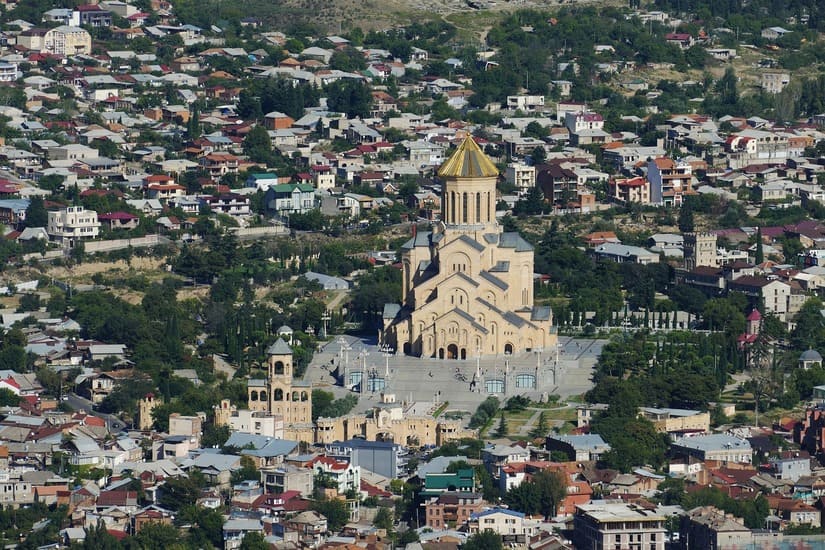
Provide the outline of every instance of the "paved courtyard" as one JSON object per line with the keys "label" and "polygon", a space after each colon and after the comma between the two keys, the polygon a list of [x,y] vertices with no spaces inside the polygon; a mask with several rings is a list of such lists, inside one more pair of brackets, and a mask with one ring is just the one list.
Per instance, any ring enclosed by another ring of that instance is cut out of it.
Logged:
{"label": "paved courtyard", "polygon": [[[351,336],[336,337],[322,346],[320,352],[316,353],[305,375],[305,380],[322,387],[340,397],[351,391],[360,397],[356,412],[367,410],[380,400],[381,383],[386,383],[385,393],[394,394],[397,401],[413,401],[427,403],[449,401],[448,410],[474,411],[480,402],[490,395],[495,395],[503,400],[514,395],[526,395],[535,400],[551,394],[567,397],[583,393],[592,387],[591,379],[594,366],[605,340],[560,338],[558,350],[536,352],[510,356],[488,356],[480,359],[446,360],[413,357],[383,353],[375,343]],[[364,373],[365,378],[375,378],[375,382],[365,384],[363,394],[336,385],[333,373],[338,367],[356,381]],[[505,369],[509,374],[503,393],[488,393],[483,383],[473,384],[478,369],[482,372],[482,380],[503,379]],[[538,389],[516,387],[514,371],[535,373],[538,364]]]}

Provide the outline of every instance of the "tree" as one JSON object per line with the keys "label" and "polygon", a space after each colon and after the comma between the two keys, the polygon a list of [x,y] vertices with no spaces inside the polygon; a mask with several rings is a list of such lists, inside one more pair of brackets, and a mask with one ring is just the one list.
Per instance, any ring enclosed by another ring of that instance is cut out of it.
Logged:
{"label": "tree", "polygon": [[530,155],[534,165],[542,164],[546,159],[546,149],[542,146],[536,146],[532,151]]}
{"label": "tree", "polygon": [[29,205],[26,210],[26,216],[25,223],[26,227],[46,227],[48,224],[48,215],[42,196],[33,196],[30,200]]}
{"label": "tree", "polygon": [[259,532],[247,532],[244,536],[239,550],[267,550],[271,547],[265,540],[263,534]]}
{"label": "tree", "polygon": [[757,230],[756,240],[755,263],[758,265],[764,263],[765,260],[764,255],[763,242],[762,237],[761,226]]}
{"label": "tree", "polygon": [[376,528],[385,530],[389,533],[393,530],[394,524],[394,515],[392,510],[387,507],[380,507],[376,513],[373,522],[373,524]]}
{"label": "tree", "polygon": [[0,406],[17,406],[20,402],[20,396],[16,395],[13,391],[7,388],[0,388]]}
{"label": "tree", "polygon": [[500,416],[500,420],[496,432],[496,437],[506,437],[508,432],[506,420],[503,411]]}
{"label": "tree", "polygon": [[329,532],[338,532],[349,520],[349,514],[345,500],[338,498],[327,499],[326,497],[312,502],[311,509],[322,515],[327,519]]}
{"label": "tree", "polygon": [[175,511],[186,505],[194,505],[200,494],[200,489],[192,478],[170,478],[164,483],[159,501],[162,506],[170,510]]}
{"label": "tree", "polygon": [[269,135],[266,129],[260,125],[256,125],[253,129],[248,132],[243,141],[242,147],[245,154],[254,162],[259,162],[269,164],[272,159],[273,152]]}
{"label": "tree", "polygon": [[143,525],[140,532],[134,537],[138,543],[140,548],[144,550],[165,550],[180,542],[180,533],[175,526],[154,522],[150,522]]}
{"label": "tree", "polygon": [[503,550],[503,544],[502,537],[497,533],[491,530],[485,530],[470,536],[462,547],[462,550]]}
{"label": "tree", "polygon": [[543,438],[547,435],[548,431],[546,418],[545,411],[541,411],[536,425],[529,434],[531,438]]}
{"label": "tree", "polygon": [[685,202],[681,207],[678,222],[678,226],[681,232],[693,232],[695,227],[694,220],[693,207],[689,202]]}

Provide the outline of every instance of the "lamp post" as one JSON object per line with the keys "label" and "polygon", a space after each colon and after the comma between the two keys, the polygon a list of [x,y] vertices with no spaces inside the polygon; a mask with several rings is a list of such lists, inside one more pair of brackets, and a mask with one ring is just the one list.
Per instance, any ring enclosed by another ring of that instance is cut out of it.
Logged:
{"label": "lamp post", "polygon": [[330,313],[327,309],[321,317],[322,323],[323,321],[323,326],[320,335],[321,340],[327,338],[327,323],[331,318]]}
{"label": "lamp post", "polygon": [[536,390],[538,389],[538,379],[540,371],[541,363],[541,358],[543,350],[543,347],[539,347],[534,350],[537,355],[537,360],[534,379],[533,385],[533,389]]}
{"label": "lamp post", "polygon": [[386,343],[381,347],[381,350],[385,359],[385,381],[389,376],[389,359],[395,350]]}
{"label": "lamp post", "polygon": [[348,353],[351,348],[343,336],[338,339],[339,347],[339,366],[341,363],[342,356],[343,354],[344,366],[344,379],[343,386],[346,388],[349,383],[348,360]]}

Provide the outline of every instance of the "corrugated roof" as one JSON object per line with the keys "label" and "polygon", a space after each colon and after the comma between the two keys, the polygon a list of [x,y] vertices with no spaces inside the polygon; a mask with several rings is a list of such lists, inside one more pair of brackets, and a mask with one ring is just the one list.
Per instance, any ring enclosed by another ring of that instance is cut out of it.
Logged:
{"label": "corrugated roof", "polygon": [[494,177],[498,177],[498,171],[494,164],[483,152],[471,136],[468,136],[459,146],[453,154],[439,169],[438,174],[440,177],[449,178]]}

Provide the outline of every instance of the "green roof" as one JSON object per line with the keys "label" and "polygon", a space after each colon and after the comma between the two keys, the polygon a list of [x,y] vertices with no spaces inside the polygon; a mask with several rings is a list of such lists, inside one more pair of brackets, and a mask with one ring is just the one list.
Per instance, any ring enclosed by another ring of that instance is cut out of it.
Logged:
{"label": "green roof", "polygon": [[450,490],[451,486],[457,490],[472,489],[474,485],[474,473],[473,469],[462,469],[455,473],[431,474],[426,475],[424,486],[426,490]]}
{"label": "green roof", "polygon": [[275,173],[254,173],[249,177],[256,179],[277,179],[279,176]]}
{"label": "green roof", "polygon": [[302,184],[291,183],[287,184],[283,184],[272,186],[270,186],[270,189],[277,193],[290,193],[297,189],[302,192],[313,192],[315,188],[311,185],[307,184]]}

